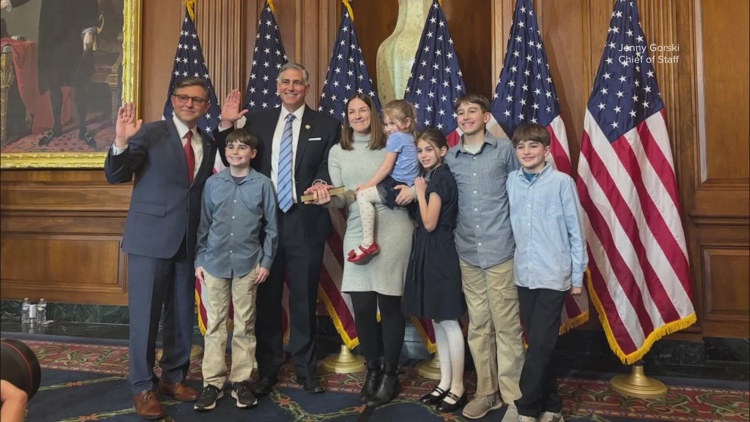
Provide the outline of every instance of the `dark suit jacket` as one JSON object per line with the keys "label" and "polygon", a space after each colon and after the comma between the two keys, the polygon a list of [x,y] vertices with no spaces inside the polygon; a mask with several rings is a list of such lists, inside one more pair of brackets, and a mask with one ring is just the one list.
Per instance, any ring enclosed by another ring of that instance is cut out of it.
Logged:
{"label": "dark suit jacket", "polygon": [[[297,206],[305,222],[304,240],[310,243],[324,242],[330,234],[331,226],[329,211],[324,207],[302,204],[300,197],[307,188],[318,178],[331,183],[327,165],[329,149],[341,139],[341,122],[326,114],[322,113],[305,106],[301,124],[294,164],[295,168],[294,172]],[[272,165],[271,151],[275,129],[281,112],[281,108],[274,108],[246,116],[247,120],[244,129],[258,137],[260,142],[258,153],[252,163],[253,168],[270,178]],[[215,130],[214,133],[217,144],[224,160],[223,152],[229,130],[221,131]]]}
{"label": "dark suit jacket", "polygon": [[105,173],[109,183],[125,183],[134,179],[133,193],[126,222],[122,248],[125,252],[157,258],[167,259],[174,256],[185,238],[188,258],[193,259],[196,246],[196,233],[200,218],[202,192],[206,179],[211,175],[217,149],[207,135],[202,132],[203,159],[192,185],[188,185],[186,160],[179,135],[173,121],[169,120],[145,123],[140,131],[130,139],[129,146],[122,154],[112,156],[111,147],[105,161]]}

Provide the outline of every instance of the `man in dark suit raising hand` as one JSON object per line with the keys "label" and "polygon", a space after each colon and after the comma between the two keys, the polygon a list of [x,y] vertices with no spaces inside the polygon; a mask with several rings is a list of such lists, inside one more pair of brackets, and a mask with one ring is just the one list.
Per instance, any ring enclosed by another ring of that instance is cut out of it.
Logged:
{"label": "man in dark suit raising hand", "polygon": [[[183,383],[189,367],[194,318],[194,261],[197,231],[200,218],[202,190],[207,179],[212,173],[216,150],[209,137],[197,128],[197,124],[209,107],[209,93],[207,83],[200,78],[188,77],[176,83],[171,96],[174,116],[169,119],[142,124],[132,103],[124,104],[118,111],[114,142],[105,160],[105,173],[109,183],[123,183],[135,180],[121,248],[128,253],[128,300],[130,324],[129,359],[129,381],[137,414],[144,419],[164,418],[164,408],[157,396],[157,391],[182,401],[196,401],[197,392]],[[154,374],[155,343],[163,306],[164,315],[163,334],[164,351],[160,363],[162,377],[159,381]]]}
{"label": "man in dark suit raising hand", "polygon": [[340,140],[341,126],[336,119],[312,109],[305,104],[305,98],[310,88],[308,71],[300,64],[288,63],[280,68],[277,84],[277,92],[282,101],[282,107],[246,115],[248,110],[240,110],[240,91],[232,90],[222,106],[221,122],[215,134],[218,148],[223,151],[229,130],[240,117],[246,116],[245,130],[257,136],[260,141],[259,151],[252,163],[253,168],[271,178],[276,189],[279,206],[279,243],[276,257],[272,266],[269,279],[258,287],[256,330],[257,343],[256,356],[258,364],[259,380],[255,388],[258,395],[268,394],[276,382],[280,367],[283,363],[283,334],[281,322],[281,306],[284,276],[288,275],[290,319],[290,336],[288,349],[294,362],[298,381],[308,392],[321,394],[324,390],[317,375],[316,338],[316,311],[317,291],[325,242],[332,228],[328,210],[322,207],[304,204],[299,198],[312,184],[321,181],[330,183],[327,165],[329,149]]}

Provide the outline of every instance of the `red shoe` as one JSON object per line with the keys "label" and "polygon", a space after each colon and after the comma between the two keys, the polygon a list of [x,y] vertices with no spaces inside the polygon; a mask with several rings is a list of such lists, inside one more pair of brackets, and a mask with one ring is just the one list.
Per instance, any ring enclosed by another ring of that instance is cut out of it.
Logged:
{"label": "red shoe", "polygon": [[361,249],[361,254],[357,255],[356,252],[353,257],[351,251],[347,260],[350,262],[358,264],[363,264],[367,262],[373,256],[380,252],[380,248],[377,242],[373,242],[370,246],[366,248],[359,246],[360,251]]}

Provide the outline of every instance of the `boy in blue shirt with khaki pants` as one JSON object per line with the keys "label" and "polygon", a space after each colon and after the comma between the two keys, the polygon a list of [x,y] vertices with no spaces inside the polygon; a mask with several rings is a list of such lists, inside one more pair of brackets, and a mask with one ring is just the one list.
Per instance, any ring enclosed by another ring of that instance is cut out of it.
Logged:
{"label": "boy in blue shirt with khaki pants", "polygon": [[[193,408],[198,411],[208,411],[214,409],[218,400],[224,395],[224,384],[228,379],[232,384],[231,394],[239,408],[251,408],[257,406],[257,400],[250,387],[249,381],[255,362],[256,341],[255,332],[255,303],[257,286],[267,280],[277,247],[278,239],[276,198],[271,180],[250,167],[250,162],[257,154],[258,138],[239,129],[229,134],[226,141],[226,159],[231,167],[208,178],[203,192],[201,218],[198,232],[195,266],[195,276],[204,286],[206,293],[207,328],[204,337],[205,348],[202,369],[204,388]],[[230,302],[234,308],[231,371],[228,375],[225,355],[227,336],[226,324]]]}

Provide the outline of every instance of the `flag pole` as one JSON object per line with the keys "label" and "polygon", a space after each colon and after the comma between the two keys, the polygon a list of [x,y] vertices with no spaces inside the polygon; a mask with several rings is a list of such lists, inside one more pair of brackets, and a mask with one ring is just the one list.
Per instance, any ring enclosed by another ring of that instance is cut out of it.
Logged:
{"label": "flag pole", "polygon": [[668,387],[660,381],[646,376],[644,370],[642,361],[639,361],[632,365],[632,370],[630,375],[618,375],[613,377],[610,381],[610,385],[614,391],[624,396],[647,399],[655,399],[662,398],[668,393]]}

